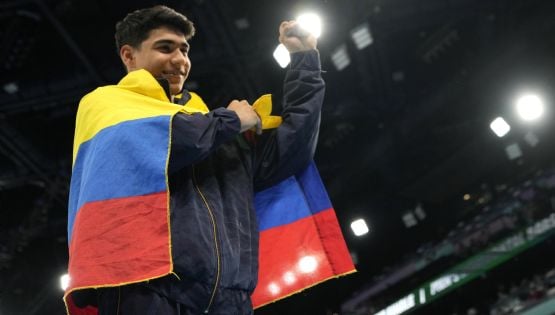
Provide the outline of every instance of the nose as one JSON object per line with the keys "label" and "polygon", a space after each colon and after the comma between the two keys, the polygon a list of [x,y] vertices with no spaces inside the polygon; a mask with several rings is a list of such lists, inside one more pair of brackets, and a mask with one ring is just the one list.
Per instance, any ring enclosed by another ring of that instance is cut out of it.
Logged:
{"label": "nose", "polygon": [[173,55],[171,61],[172,65],[177,66],[181,69],[184,67],[186,67],[190,61],[189,60],[188,56],[184,54],[179,50],[176,50]]}

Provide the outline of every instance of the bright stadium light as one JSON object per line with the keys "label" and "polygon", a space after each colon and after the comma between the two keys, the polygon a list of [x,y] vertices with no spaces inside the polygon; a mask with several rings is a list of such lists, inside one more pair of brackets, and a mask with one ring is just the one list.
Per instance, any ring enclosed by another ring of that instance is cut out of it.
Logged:
{"label": "bright stadium light", "polygon": [[528,121],[536,120],[542,116],[544,109],[544,105],[542,100],[537,95],[530,94],[521,96],[517,101],[516,108],[518,113],[523,120]]}
{"label": "bright stadium light", "polygon": [[274,51],[273,56],[280,66],[280,67],[285,68],[289,64],[290,60],[290,55],[287,49],[283,44],[279,44]]}
{"label": "bright stadium light", "polygon": [[[308,13],[299,15],[296,20],[298,23],[300,29],[307,32],[311,34],[317,38],[321,36],[322,25],[321,20],[319,16],[313,13]],[[279,44],[274,51],[273,55],[275,60],[277,61],[281,68],[285,68],[290,62],[290,57],[289,53],[283,44]]]}
{"label": "bright stadium light", "polygon": [[357,219],[351,223],[351,228],[356,236],[361,236],[367,234],[369,231],[369,229],[364,219]]}
{"label": "bright stadium light", "polygon": [[506,135],[510,130],[511,129],[509,124],[501,117],[498,117],[492,121],[490,125],[490,127],[493,131],[498,137],[502,137]]}
{"label": "bright stadium light", "polygon": [[65,274],[60,277],[61,288],[65,291],[68,288],[69,284],[70,278],[68,274]]}
{"label": "bright stadium light", "polygon": [[313,13],[306,13],[299,16],[298,16],[296,20],[298,23],[300,28],[310,33],[317,38],[319,38],[321,34],[322,26],[321,20],[319,16]]}

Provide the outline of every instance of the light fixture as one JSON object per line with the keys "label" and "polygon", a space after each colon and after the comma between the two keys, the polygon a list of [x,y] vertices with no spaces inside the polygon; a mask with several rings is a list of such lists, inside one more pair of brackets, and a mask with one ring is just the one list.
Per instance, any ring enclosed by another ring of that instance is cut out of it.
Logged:
{"label": "light fixture", "polygon": [[[310,33],[317,38],[321,36],[322,26],[321,20],[319,16],[313,13],[306,13],[298,16],[296,20],[298,22],[299,28]],[[274,51],[273,56],[280,66],[280,67],[285,68],[290,62],[290,56],[288,51],[283,44],[279,44]]]}
{"label": "light fixture", "polygon": [[522,155],[522,151],[520,147],[516,142],[505,147],[505,149],[507,156],[510,160],[514,160],[520,158]]}
{"label": "light fixture", "polygon": [[295,19],[298,23],[300,28],[308,32],[314,36],[314,37],[319,38],[321,34],[322,29],[322,25],[320,17],[317,14],[313,13],[305,13],[300,15]]}
{"label": "light fixture", "polygon": [[520,97],[517,101],[516,106],[517,111],[521,118],[526,121],[532,121],[537,119],[541,117],[543,113],[544,109],[544,105],[542,100],[537,95],[530,94],[524,95]]}
{"label": "light fixture", "polygon": [[539,141],[538,137],[534,133],[530,131],[524,136],[524,140],[532,147],[535,147],[539,142]]}
{"label": "light fixture", "polygon": [[70,278],[68,274],[65,274],[60,277],[60,282],[62,290],[66,291],[65,290],[69,287]]}
{"label": "light fixture", "polygon": [[3,87],[4,91],[9,94],[14,94],[18,92],[19,91],[19,87],[17,83],[13,82],[10,82],[3,85]]}
{"label": "light fixture", "polygon": [[427,216],[425,211],[424,210],[424,209],[420,203],[419,202],[415,208],[414,213],[418,219],[419,220],[423,221],[426,217]]}
{"label": "light fixture", "polygon": [[279,44],[274,51],[273,56],[280,66],[280,67],[285,68],[289,64],[290,60],[290,55],[288,51],[284,45],[283,44]]}
{"label": "light fixture", "polygon": [[367,47],[373,43],[373,39],[371,34],[370,31],[368,23],[365,23],[361,25],[352,30],[350,33],[354,43],[357,48],[357,49],[361,50]]}
{"label": "light fixture", "polygon": [[353,221],[350,226],[356,236],[361,236],[367,234],[369,231],[369,229],[364,219],[358,219],[354,221]]}
{"label": "light fixture", "polygon": [[490,127],[493,131],[498,137],[502,137],[506,135],[510,130],[511,129],[509,124],[501,117],[498,117],[492,121],[490,125]]}
{"label": "light fixture", "polygon": [[246,18],[240,18],[235,20],[235,26],[240,30],[245,30],[249,28],[250,26],[249,20]]}
{"label": "light fixture", "polygon": [[333,63],[335,67],[338,71],[340,71],[346,68],[350,63],[350,58],[348,54],[346,45],[341,45],[332,52],[331,57]]}
{"label": "light fixture", "polygon": [[411,211],[407,211],[409,212],[404,213],[402,217],[402,219],[404,223],[406,228],[409,228],[417,225],[418,223],[417,219]]}

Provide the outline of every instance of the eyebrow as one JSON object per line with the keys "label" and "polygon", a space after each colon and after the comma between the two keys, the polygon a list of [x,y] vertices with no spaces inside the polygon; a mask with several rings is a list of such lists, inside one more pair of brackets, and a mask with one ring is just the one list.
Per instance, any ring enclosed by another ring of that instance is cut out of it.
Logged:
{"label": "eyebrow", "polygon": [[188,42],[177,43],[177,42],[172,40],[166,39],[161,39],[155,42],[154,41],[154,45],[166,44],[175,45],[177,44],[178,45],[181,47],[186,47],[188,50],[190,47],[190,46]]}

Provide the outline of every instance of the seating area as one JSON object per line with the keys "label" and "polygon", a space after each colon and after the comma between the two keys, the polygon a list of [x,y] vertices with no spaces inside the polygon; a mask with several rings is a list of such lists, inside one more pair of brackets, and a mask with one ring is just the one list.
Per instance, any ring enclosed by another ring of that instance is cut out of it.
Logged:
{"label": "seating area", "polygon": [[[555,169],[539,171],[516,184],[500,186],[488,191],[484,191],[477,197],[475,210],[466,218],[457,223],[444,238],[434,242],[427,242],[419,247],[402,262],[377,276],[374,282],[358,293],[358,301],[366,300],[353,308],[356,296],[344,303],[345,314],[372,314],[395,302],[404,293],[392,293],[410,289],[404,281],[416,278],[424,280],[449,268],[489,248],[516,233],[523,231],[531,236],[555,231]],[[529,274],[510,279],[498,280],[491,279],[493,291],[485,293],[484,300],[476,305],[461,303],[454,304],[449,314],[457,315],[484,314],[498,315],[503,314],[520,314],[555,294],[555,262],[544,270],[530,270]],[[425,305],[406,312],[408,314],[431,314]],[[519,268],[518,255],[506,264]],[[555,242],[552,237],[548,237],[547,242]],[[433,304],[443,304],[441,298]],[[455,291],[465,291],[464,286]]]}

